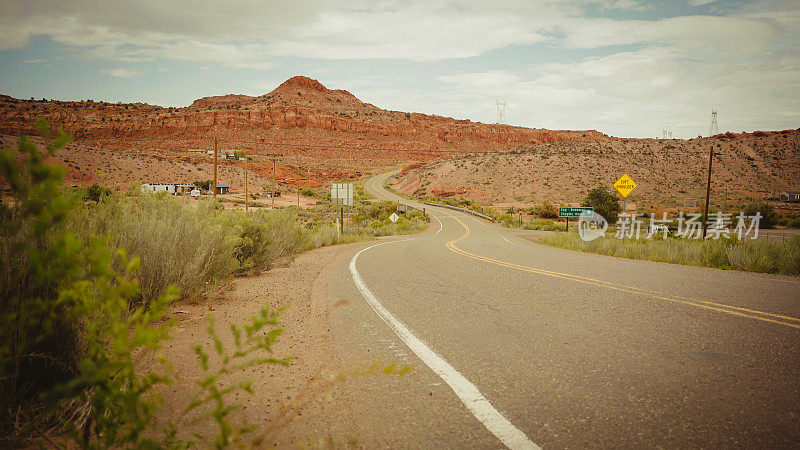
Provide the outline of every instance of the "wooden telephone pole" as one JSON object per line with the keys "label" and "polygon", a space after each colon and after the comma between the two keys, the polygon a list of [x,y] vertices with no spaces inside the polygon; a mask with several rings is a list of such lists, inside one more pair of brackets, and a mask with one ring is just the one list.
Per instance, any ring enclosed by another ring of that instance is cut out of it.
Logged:
{"label": "wooden telephone pole", "polygon": [[275,207],[275,192],[276,170],[276,162],[280,157],[281,155],[273,154],[269,156],[272,158],[273,166],[273,172],[271,182],[271,201],[272,205],[271,207],[274,211]]}
{"label": "wooden telephone pole", "polygon": [[216,199],[217,193],[217,171],[218,149],[218,142],[216,136],[214,138],[214,158],[213,181],[213,187],[212,185],[213,198]]}
{"label": "wooden telephone pole", "polygon": [[708,219],[710,196],[710,186],[712,170],[713,156],[713,144],[710,149],[709,158],[708,172],[707,185],[707,192],[706,197],[704,218],[703,225],[702,238],[705,239],[707,233]]}
{"label": "wooden telephone pole", "polygon": [[247,156],[245,156],[245,169],[244,167],[245,175],[245,210],[247,213],[248,209],[248,179],[247,160]]}

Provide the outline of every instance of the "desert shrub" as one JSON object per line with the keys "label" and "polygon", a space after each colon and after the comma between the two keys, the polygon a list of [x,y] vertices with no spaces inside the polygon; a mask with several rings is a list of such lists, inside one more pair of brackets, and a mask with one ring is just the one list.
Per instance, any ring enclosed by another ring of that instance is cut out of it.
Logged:
{"label": "desert shrub", "polygon": [[301,196],[312,197],[314,196],[314,190],[310,188],[301,188],[300,191]]}
{"label": "desert shrub", "polygon": [[752,216],[758,213],[762,214],[759,224],[760,228],[774,228],[777,223],[778,216],[773,206],[766,203],[754,203],[746,206],[742,212],[747,216]]}
{"label": "desert shrub", "polygon": [[205,180],[203,181],[195,181],[193,184],[199,189],[206,191],[210,191],[211,189],[212,184],[212,180]]}
{"label": "desert shrub", "polygon": [[[45,155],[25,137],[19,138],[17,150],[0,151],[0,173],[8,181],[15,203],[0,205],[0,416],[0,446],[31,446],[30,438],[42,439],[37,445],[70,448],[186,448],[194,442],[179,440],[173,423],[159,424],[153,419],[160,402],[156,387],[169,383],[169,379],[149,369],[135,366],[133,356],[144,348],[157,352],[175,323],[166,317],[168,304],[178,299],[178,289],[170,285],[163,295],[133,307],[132,302],[142,297],[135,277],[140,268],[140,258],[131,258],[101,233],[76,235],[74,225],[90,217],[72,213],[83,207],[80,194],[62,191],[64,168],[42,162],[70,139],[62,132],[46,146]],[[284,364],[288,361],[265,356],[281,331],[275,327],[277,314],[266,309],[242,328],[230,327],[235,336],[235,348],[228,352],[221,344],[211,327],[209,331],[224,365],[199,382],[199,392],[190,409],[201,413],[195,420],[213,419],[219,427],[214,443],[219,448],[241,443],[241,434],[250,429],[231,422],[228,414],[240,407],[228,404],[229,396],[249,387],[246,382],[226,386],[219,376],[264,363]],[[100,203],[91,213],[119,212],[120,199]],[[49,140],[49,125],[42,119],[37,125],[41,133]],[[197,349],[203,368],[207,370],[207,354]],[[148,206],[144,211],[166,211],[143,200]],[[56,444],[48,435],[58,436]]]}
{"label": "desert shrub", "polygon": [[788,219],[786,226],[790,227],[791,228],[800,228],[800,218],[791,218],[793,219]]}
{"label": "desert shrub", "polygon": [[426,195],[427,193],[427,189],[424,187],[420,187],[415,190],[412,195],[414,197],[422,197]]}
{"label": "desert shrub", "polygon": [[619,214],[622,210],[618,196],[609,188],[605,186],[601,186],[590,190],[584,200],[582,201],[581,206],[588,206],[594,208],[594,212],[600,215],[610,223],[616,223]]}
{"label": "desert shrub", "polygon": [[275,263],[287,260],[306,248],[306,237],[297,222],[297,216],[289,210],[268,211],[260,211],[250,215],[239,212],[226,212],[227,215],[239,223],[235,230],[238,238],[235,255],[238,265],[236,274],[249,274],[271,268]]}
{"label": "desert shrub", "polygon": [[97,235],[108,235],[108,246],[113,249],[123,248],[141,258],[142,264],[137,276],[140,284],[140,300],[146,304],[164,293],[170,284],[180,288],[183,298],[195,298],[203,294],[206,288],[217,280],[224,280],[238,271],[240,265],[236,258],[239,235],[243,230],[223,220],[223,212],[216,210],[211,202],[202,204],[195,208],[184,205],[178,198],[165,194],[131,197],[114,196],[96,206],[78,210],[71,216],[69,226],[82,241],[87,242]]}
{"label": "desert shrub", "polygon": [[500,215],[497,220],[502,226],[509,228],[521,228],[527,230],[559,231],[564,231],[564,224],[560,225],[551,220],[541,220],[537,219],[531,220],[523,220],[522,224],[520,224],[519,219],[509,215]]}
{"label": "desert shrub", "polygon": [[131,197],[113,196],[95,205],[75,211],[70,217],[69,226],[85,243],[97,234],[108,236],[108,244],[111,249],[123,248],[140,257],[142,265],[137,275],[141,286],[140,299],[144,304],[163,294],[171,284],[180,288],[182,298],[192,299],[204,296],[212,288],[236,275],[250,275],[270,268],[276,263],[287,262],[296,254],[309,248],[306,233],[298,222],[295,213],[289,210],[259,211],[250,214],[237,210],[224,210],[214,201],[202,202],[195,207],[186,205],[175,196],[160,194]]}
{"label": "desert shrub", "polygon": [[110,190],[101,186],[97,184],[94,184],[87,189],[83,199],[97,203],[98,203],[102,197],[106,197],[112,194]]}
{"label": "desert shrub", "polygon": [[383,236],[395,234],[406,234],[418,232],[424,230],[427,225],[427,219],[421,212],[414,210],[404,213],[397,213],[399,217],[397,223],[392,223],[389,218],[391,214],[396,212],[398,203],[390,201],[380,201],[382,202],[365,203],[358,205],[356,213],[352,217],[352,226],[345,229],[349,232],[372,236]]}
{"label": "desert shrub", "polygon": [[[152,446],[153,441],[141,432],[149,423],[154,400],[144,394],[163,381],[158,375],[136,371],[130,359],[134,348],[156,347],[172,323],[163,320],[164,306],[176,296],[174,288],[153,303],[152,309],[130,309],[127,300],[137,295],[138,288],[133,276],[138,267],[138,259],[128,259],[124,251],[110,252],[104,239],[95,236],[86,246],[64,225],[70,210],[80,207],[80,195],[64,193],[61,187],[64,169],[43,163],[43,157],[52,154],[70,139],[61,132],[47,147],[44,155],[25,136],[18,139],[18,152],[3,150],[0,154],[0,169],[17,201],[13,207],[2,207],[0,251],[0,358],[0,434],[7,440],[2,444],[21,443],[36,430],[40,437],[52,429],[67,433],[81,447]],[[49,139],[49,125],[42,119],[37,125],[44,137]],[[162,444],[171,445],[171,437],[165,434]],[[114,265],[124,267],[122,271],[114,271]]]}
{"label": "desert shrub", "polygon": [[558,216],[558,208],[547,200],[545,200],[539,205],[533,208],[533,214],[540,218],[545,219],[556,219]]}
{"label": "desert shrub", "polygon": [[563,230],[563,226],[562,226],[551,220],[532,220],[523,224],[523,229],[533,230],[554,231],[558,231]]}
{"label": "desert shrub", "polygon": [[[26,137],[19,137],[17,150],[5,149],[0,152],[0,172],[10,186],[10,193],[16,200],[9,206],[4,202],[0,207],[0,436],[13,436],[25,430],[16,429],[15,414],[33,412],[40,403],[39,395],[78,371],[80,333],[68,316],[68,305],[58,301],[60,290],[81,279],[85,272],[86,256],[74,237],[63,232],[64,216],[79,204],[80,196],[67,194],[60,190],[65,168],[44,164],[44,158],[53,154],[71,139],[67,134],[60,133],[47,147],[44,154]],[[41,120],[36,126],[46,138],[50,135],[49,124]]]}

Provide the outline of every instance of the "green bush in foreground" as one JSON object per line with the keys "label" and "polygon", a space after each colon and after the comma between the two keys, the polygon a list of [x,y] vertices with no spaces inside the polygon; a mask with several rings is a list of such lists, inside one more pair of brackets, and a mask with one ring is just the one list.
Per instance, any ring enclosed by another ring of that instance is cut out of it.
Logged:
{"label": "green bush in foreground", "polygon": [[[175,323],[166,317],[169,304],[178,298],[178,289],[170,284],[162,294],[145,303],[135,301],[142,297],[136,276],[140,268],[140,258],[128,258],[126,252],[100,233],[77,235],[74,230],[75,211],[84,206],[81,193],[66,193],[62,188],[64,168],[43,163],[46,156],[50,156],[69,141],[69,136],[62,132],[46,146],[45,155],[27,138],[20,137],[17,150],[0,151],[0,174],[9,182],[14,201],[0,206],[0,398],[0,447],[23,446],[33,438],[41,445],[70,448],[186,448],[195,442],[177,439],[177,429],[171,422],[162,427],[153,420],[160,403],[156,388],[171,381],[166,376],[135,366],[132,356],[142,349],[158,351]],[[225,386],[219,376],[257,364],[286,362],[258,354],[269,350],[280,332],[275,326],[276,314],[265,309],[252,323],[232,330],[237,334],[232,355],[237,364],[225,366],[198,384],[199,393],[190,410],[199,412],[198,420],[214,420],[219,428],[214,444],[219,448],[242,442],[240,436],[250,428],[234,426],[227,414],[238,408],[227,404],[228,395],[247,388],[243,385]],[[36,124],[44,137],[49,139],[49,125],[43,119]],[[216,351],[225,352],[212,330]],[[169,248],[169,241],[159,243]]]}
{"label": "green bush in foreground", "polygon": [[628,240],[623,244],[621,240],[611,237],[607,237],[585,242],[576,233],[558,233],[542,237],[542,242],[556,247],[628,258],[672,263],[767,273],[800,275],[800,236],[795,236],[784,242],[765,240],[754,240],[739,241],[735,239],[726,239],[686,240],[669,238],[656,240]]}

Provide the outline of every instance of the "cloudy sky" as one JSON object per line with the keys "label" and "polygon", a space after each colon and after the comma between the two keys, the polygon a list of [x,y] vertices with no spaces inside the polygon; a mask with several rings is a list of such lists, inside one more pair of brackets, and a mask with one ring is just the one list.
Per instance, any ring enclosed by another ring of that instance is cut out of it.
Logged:
{"label": "cloudy sky", "polygon": [[559,0],[454,1],[432,0],[326,0],[128,1],[102,0],[3,0],[0,4],[0,93],[22,98],[85,99],[112,101],[141,101],[164,106],[186,106],[199,97],[232,93],[263,95],[294,74],[314,77],[330,88],[347,89],[363,100],[388,109],[429,113],[495,123],[495,100],[508,100],[507,124],[558,129],[596,129],[616,136],[655,137],[670,128],[676,138],[708,134],[712,107],[718,110],[720,131],[800,128],[800,0]]}

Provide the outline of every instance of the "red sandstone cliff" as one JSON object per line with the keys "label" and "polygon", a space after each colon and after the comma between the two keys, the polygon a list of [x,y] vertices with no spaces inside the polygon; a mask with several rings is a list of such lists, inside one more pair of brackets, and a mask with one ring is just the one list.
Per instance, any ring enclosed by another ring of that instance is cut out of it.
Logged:
{"label": "red sandstone cliff", "polygon": [[[348,91],[328,89],[317,81],[306,77],[296,76],[286,81],[270,93],[262,96],[230,95],[203,98],[184,108],[167,108],[143,104],[114,104],[90,101],[73,102],[22,100],[0,95],[0,133],[13,134],[33,132],[32,124],[37,116],[44,115],[56,127],[60,127],[74,134],[77,139],[121,148],[206,147],[215,134],[228,145],[278,141],[326,146],[336,145],[386,151],[396,150],[415,150],[411,159],[420,160],[420,152],[492,151],[527,144],[566,141],[591,141],[612,139],[596,131],[557,131],[479,123],[439,116],[384,110],[360,101]],[[396,159],[400,161],[409,159],[397,153]]]}

